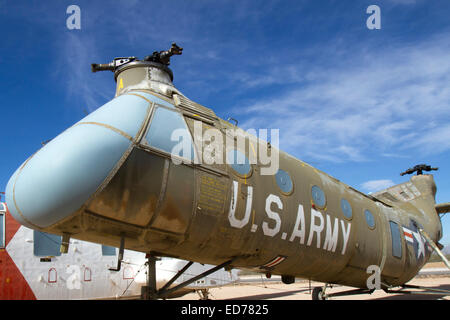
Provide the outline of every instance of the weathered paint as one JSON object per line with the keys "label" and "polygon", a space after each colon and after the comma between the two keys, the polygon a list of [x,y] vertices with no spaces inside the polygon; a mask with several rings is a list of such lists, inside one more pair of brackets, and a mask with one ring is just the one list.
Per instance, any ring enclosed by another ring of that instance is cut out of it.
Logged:
{"label": "weathered paint", "polygon": [[[54,257],[41,257],[33,255],[34,245],[33,230],[23,226],[14,220],[8,212],[0,212],[5,215],[6,237],[6,243],[5,248],[0,249],[0,300],[32,300],[50,299],[54,300],[91,299],[114,299],[140,295],[142,286],[146,284],[145,269],[146,258],[144,253],[125,250],[122,268],[119,272],[110,271],[109,268],[115,266],[117,262],[117,248],[116,255],[104,256],[100,244],[73,239],[70,240],[69,253]],[[169,298],[181,296],[189,292],[228,284],[238,279],[237,270],[231,272],[218,271],[198,280],[187,287],[170,295]],[[156,263],[157,272],[157,288],[161,287],[177,273],[188,261],[173,259],[164,259]],[[195,263],[179,278],[172,285],[176,285],[211,268],[211,265],[203,265]]]}
{"label": "weathered paint", "polygon": [[[125,247],[130,249],[218,265],[232,258],[234,267],[251,268],[281,275],[301,277],[365,288],[368,266],[376,265],[381,268],[382,282],[393,285],[403,284],[414,276],[430,256],[430,252],[425,249],[420,256],[406,241],[401,232],[402,257],[398,258],[392,255],[392,244],[389,222],[394,220],[399,227],[410,226],[412,220],[423,227],[436,242],[442,235],[440,220],[434,208],[435,185],[431,175],[414,176],[406,187],[398,186],[411,192],[408,198],[395,200],[395,192],[386,191],[391,197],[381,194],[374,196],[366,195],[299,160],[279,150],[279,167],[290,174],[294,190],[286,194],[278,187],[274,176],[262,175],[263,164],[252,164],[250,173],[243,176],[224,164],[198,164],[187,162],[177,165],[171,162],[171,154],[148,146],[143,138],[151,122],[153,110],[137,121],[141,126],[126,152],[101,185],[80,208],[65,217],[59,216],[56,222],[42,229],[55,233],[69,233],[75,238],[118,246],[121,233],[126,235]],[[215,116],[214,112],[183,97],[168,83],[165,88],[153,89],[151,79],[144,79],[141,87],[138,74],[148,75],[137,68],[127,70],[127,75],[133,78],[129,87],[126,75],[122,75],[124,87],[118,91],[122,94],[144,96],[149,105],[169,104],[170,108],[182,114],[195,140],[194,120],[203,121],[203,128],[216,128],[222,132],[235,126]],[[326,199],[324,206],[314,203],[311,192],[313,185],[323,189]],[[341,208],[341,199],[346,199],[352,207],[352,218],[346,217]],[[368,227],[364,213],[367,209],[372,213],[375,227]],[[256,149],[265,143],[251,138]],[[222,147],[224,160],[228,150]],[[249,150],[240,150],[249,158]],[[197,153],[204,151],[196,144]],[[249,136],[245,133],[245,140],[249,143]]]}

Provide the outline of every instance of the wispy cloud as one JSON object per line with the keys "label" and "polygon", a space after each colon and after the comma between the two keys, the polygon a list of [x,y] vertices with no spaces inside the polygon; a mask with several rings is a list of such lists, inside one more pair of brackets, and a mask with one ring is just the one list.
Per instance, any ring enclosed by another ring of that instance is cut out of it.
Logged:
{"label": "wispy cloud", "polygon": [[419,148],[429,154],[438,154],[445,151],[450,149],[450,124],[441,124],[425,132],[412,142],[410,146],[413,147]]}
{"label": "wispy cloud", "polygon": [[[450,50],[450,34],[442,34],[427,41],[372,50],[362,47],[347,52],[346,59],[335,59],[330,51],[327,55],[334,63],[334,67],[321,67],[320,63],[315,67],[310,67],[301,63],[290,65],[288,69],[297,70],[285,75],[279,67],[269,68],[267,74],[246,83],[244,76],[241,86],[267,88],[268,93],[261,98],[253,100],[246,105],[235,109],[246,115],[245,128],[280,128],[280,137],[282,145],[297,156],[341,162],[346,161],[364,161],[380,154],[387,155],[399,150],[409,153],[414,147],[420,152],[440,152],[450,149],[449,137],[450,129],[448,122],[450,115],[450,60],[447,55]],[[270,86],[284,82],[285,89],[277,90],[276,94],[270,94]],[[321,50],[326,52],[329,48],[325,47]]]}
{"label": "wispy cloud", "polygon": [[95,74],[90,71],[90,64],[96,62],[105,63],[110,61],[98,61],[95,59],[100,59],[95,37],[88,36],[79,32],[66,32],[59,36],[65,40],[60,41],[58,56],[55,62],[55,67],[53,76],[60,79],[60,82],[66,93],[67,99],[72,101],[82,109],[88,112],[92,112],[114,96],[114,82],[112,74],[109,71],[107,76],[104,74]]}

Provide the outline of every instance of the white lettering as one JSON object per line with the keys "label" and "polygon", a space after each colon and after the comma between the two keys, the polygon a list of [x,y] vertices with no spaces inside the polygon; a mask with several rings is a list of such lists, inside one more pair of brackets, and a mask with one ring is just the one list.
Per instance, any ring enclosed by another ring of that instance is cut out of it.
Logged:
{"label": "white lettering", "polygon": [[366,21],[366,25],[369,30],[377,29],[381,29],[381,11],[379,6],[375,5],[371,5],[367,8],[366,13],[369,14],[373,13]]}
{"label": "white lettering", "polygon": [[[191,142],[191,137],[187,129],[177,129],[172,132],[171,137],[171,141],[178,141],[178,143],[172,148],[171,153],[171,159],[174,164],[178,165],[185,162],[177,157],[183,157],[188,159],[192,159],[192,152],[193,150]],[[181,137],[181,142],[180,140]]]}
{"label": "white lettering", "polygon": [[[203,159],[204,163],[210,165],[217,163],[218,164],[223,164],[223,136],[219,130],[213,129],[209,129],[205,131],[203,139],[204,144]],[[202,145],[197,145],[200,146]]]}
{"label": "white lettering", "polygon": [[230,208],[229,215],[229,221],[231,226],[237,228],[243,228],[249,221],[252,206],[253,188],[252,186],[248,186],[248,192],[246,205],[246,209],[244,217],[241,219],[237,219],[235,215],[236,211],[237,193],[238,186],[238,182],[234,181],[233,182],[233,197]]}
{"label": "white lettering", "polygon": [[266,198],[266,204],[265,208],[266,210],[267,216],[272,219],[276,222],[275,226],[272,228],[269,227],[267,222],[263,222],[262,227],[264,235],[266,235],[272,237],[276,235],[280,230],[281,224],[281,220],[279,214],[271,210],[271,204],[273,203],[277,204],[277,205],[279,209],[283,209],[283,206],[281,201],[279,197],[275,195],[271,194]]}
{"label": "white lettering", "polygon": [[346,254],[345,253],[348,242],[349,236],[350,235],[351,223],[348,223],[348,226],[346,230],[345,225],[345,223],[342,219],[341,222],[341,228],[343,236],[343,242],[342,255]]}
{"label": "white lettering", "polygon": [[66,269],[66,273],[71,274],[68,278],[66,282],[67,288],[70,290],[76,289],[80,289],[81,287],[81,283],[80,278],[81,280],[81,271],[79,266],[75,265],[71,265]]}
{"label": "white lettering", "polygon": [[[239,164],[258,164],[258,155],[260,156],[259,163],[261,164],[260,171],[261,175],[273,175],[278,171],[279,165],[279,129],[271,129],[271,143],[259,143],[259,141],[267,137],[267,129],[259,129],[258,134],[262,137],[259,139],[256,135],[256,130],[250,128],[247,133],[241,129],[226,129],[224,132],[213,127],[207,125],[208,130],[203,130],[203,125],[202,121],[193,120],[193,136],[194,144],[197,148],[196,152],[193,151],[191,137],[187,134],[177,132],[172,135],[172,141],[179,141],[179,137],[183,137],[183,143],[176,145],[172,153],[178,157],[183,150],[183,157],[190,159],[189,154],[194,152],[194,163],[199,164],[204,163],[208,165],[221,164],[225,163],[230,165]],[[226,156],[224,160],[224,150],[227,150],[226,154],[235,149],[239,150],[246,156],[232,157]],[[225,138],[222,136],[225,132]],[[246,142],[248,139],[248,147]],[[181,130],[180,128],[175,130]],[[190,139],[184,139],[185,137]]]}
{"label": "white lettering", "polygon": [[381,288],[380,285],[380,276],[381,272],[379,267],[376,265],[369,265],[365,272],[369,274],[373,272],[374,273],[370,276],[368,278],[366,282],[367,288],[371,290],[375,289],[379,290]]}
{"label": "white lettering", "polygon": [[[321,212],[314,210],[316,209],[311,209],[311,217],[310,232],[307,244],[307,246],[310,246],[312,242],[315,232],[317,235],[317,248],[320,248],[320,236],[322,231],[324,227],[324,219],[321,213]],[[315,224],[316,217],[317,218],[318,218],[320,222],[319,224]]]}
{"label": "white lettering", "polygon": [[234,224],[238,223],[236,218],[235,217],[236,205],[237,201],[238,187],[238,183],[237,181],[233,181],[232,190],[231,196],[232,196],[230,203],[230,207],[228,216],[229,220],[231,226],[234,226]]}
{"label": "white lettering", "polygon": [[181,312],[182,315],[208,315],[209,318],[213,317],[215,311],[215,307],[209,307],[195,306],[191,306],[189,303],[187,307],[182,307]]}
{"label": "white lettering", "polygon": [[66,22],[66,25],[69,30],[77,29],[81,29],[81,11],[79,6],[75,5],[71,5],[67,7],[66,12],[68,14],[72,14],[67,18]]}
{"label": "white lettering", "polygon": [[198,156],[195,163],[197,164],[201,164],[203,160],[203,151],[201,146],[203,146],[203,129],[202,122],[200,121],[194,121],[194,133],[193,137],[194,139],[194,143],[197,147],[197,150]]}
{"label": "white lettering", "polygon": [[257,133],[255,129],[248,129],[247,131],[248,135],[248,139],[250,148],[249,157],[249,163],[252,164],[258,164],[258,159],[257,161],[258,156],[257,155],[257,151],[259,143],[257,138]]}
{"label": "white lettering", "polygon": [[332,229],[330,217],[327,213],[326,218],[327,219],[326,226],[326,235],[323,247],[323,249],[330,251],[335,252],[337,244],[339,227],[339,219],[337,218],[333,219],[335,220],[333,229],[333,233],[331,230]]}
{"label": "white lettering", "polygon": [[416,239],[418,244],[417,258],[418,260],[421,256],[422,254],[424,257],[425,253],[425,248],[424,243],[422,237],[419,233],[420,232],[413,232],[413,235],[415,239]]}
{"label": "white lettering", "polygon": [[305,221],[303,205],[299,204],[298,209],[297,216],[294,229],[289,240],[291,242],[297,237],[301,238],[300,239],[300,244],[304,244],[305,240]]}
{"label": "white lettering", "polygon": [[[264,147],[259,144],[258,150],[260,161],[263,165],[270,164],[269,167],[261,166],[261,175],[272,175],[276,174],[279,168],[279,129],[271,129],[270,133],[271,137],[270,148],[266,143]],[[260,136],[264,137],[265,135],[267,138],[267,130],[260,129]]]}

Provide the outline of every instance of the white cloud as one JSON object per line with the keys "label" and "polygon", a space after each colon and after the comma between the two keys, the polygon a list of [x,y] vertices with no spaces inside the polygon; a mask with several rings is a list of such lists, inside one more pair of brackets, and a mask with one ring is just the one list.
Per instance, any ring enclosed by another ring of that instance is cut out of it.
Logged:
{"label": "white cloud", "polygon": [[66,32],[60,36],[65,38],[61,43],[59,54],[55,62],[54,72],[53,76],[64,85],[67,98],[82,109],[88,112],[92,112],[106,102],[114,97],[115,87],[114,79],[112,73],[108,72],[106,77],[105,73],[93,73],[90,71],[91,63],[106,63],[111,61],[97,61],[99,55],[96,43],[96,38],[81,33],[71,32]]}
{"label": "white cloud", "polygon": [[450,124],[443,125],[432,129],[424,133],[413,142],[411,146],[419,148],[426,151],[426,153],[431,154],[436,154],[450,149]]}
{"label": "white cloud", "polygon": [[369,193],[379,191],[390,187],[394,185],[395,183],[391,180],[371,180],[361,184],[362,189],[368,191]]}
{"label": "white cloud", "polygon": [[[443,34],[424,42],[395,47],[386,47],[375,50],[361,48],[347,52],[346,59],[335,58],[333,67],[321,67],[320,62],[313,68],[301,63],[288,66],[297,70],[285,76],[278,67],[269,70],[267,74],[242,85],[251,88],[257,85],[267,89],[265,96],[238,108],[240,113],[246,116],[244,128],[279,128],[281,148],[301,158],[325,159],[336,162],[353,161],[366,161],[382,155],[395,154],[399,156],[416,152],[421,153],[440,152],[450,150],[450,128],[446,121],[450,116],[450,61],[447,56],[450,51],[450,34]],[[275,94],[271,94],[270,85],[283,83],[287,84],[284,90],[277,89]],[[324,56],[331,57],[333,48],[323,48]]]}

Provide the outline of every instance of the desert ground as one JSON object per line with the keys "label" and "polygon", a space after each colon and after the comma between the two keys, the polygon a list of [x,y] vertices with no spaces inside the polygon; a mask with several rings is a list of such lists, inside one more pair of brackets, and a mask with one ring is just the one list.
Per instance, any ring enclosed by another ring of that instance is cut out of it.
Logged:
{"label": "desert ground", "polygon": [[[269,281],[264,277],[258,276],[243,277],[241,282],[221,287],[209,289],[209,299],[214,300],[311,300],[312,288],[319,286],[323,287],[324,283],[297,279],[295,283],[288,285],[282,283],[276,278]],[[434,262],[426,265],[422,270],[422,272],[408,283],[410,285],[418,286],[440,290],[447,290],[449,294],[439,294],[431,295],[420,289],[409,289],[416,294],[396,293],[387,293],[382,290],[377,290],[370,294],[364,294],[330,297],[329,300],[434,300],[438,299],[443,300],[450,300],[450,273],[447,272],[445,265],[441,262]],[[331,288],[327,288],[326,293],[328,294],[355,289],[354,288],[342,286],[334,286]],[[200,296],[196,293],[190,293],[182,297],[176,299],[178,300],[198,300]]]}

